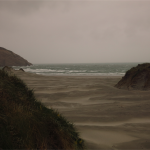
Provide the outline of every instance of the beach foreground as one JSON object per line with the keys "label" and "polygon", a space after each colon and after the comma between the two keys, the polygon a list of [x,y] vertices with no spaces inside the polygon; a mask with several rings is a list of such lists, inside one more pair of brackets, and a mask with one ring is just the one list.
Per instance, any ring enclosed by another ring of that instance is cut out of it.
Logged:
{"label": "beach foreground", "polygon": [[114,86],[122,77],[86,76],[45,76],[24,72],[19,71],[15,71],[15,74],[23,80],[30,88],[34,90],[36,98],[49,108],[53,108],[57,110],[70,121],[74,123],[81,136],[85,141],[88,149],[109,149],[113,150],[120,149],[150,149],[150,95],[150,91],[143,91],[135,90],[129,91],[115,88]]}

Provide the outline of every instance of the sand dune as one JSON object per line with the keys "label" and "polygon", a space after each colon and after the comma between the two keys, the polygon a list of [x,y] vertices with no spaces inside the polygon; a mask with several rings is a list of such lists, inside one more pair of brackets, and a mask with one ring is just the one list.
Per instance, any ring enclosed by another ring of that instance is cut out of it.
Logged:
{"label": "sand dune", "polygon": [[38,100],[43,102],[47,107],[56,109],[66,117],[70,121],[74,123],[77,129],[80,133],[82,138],[85,139],[86,143],[88,149],[109,149],[113,150],[120,149],[150,149],[150,91],[129,90],[123,90],[115,88],[114,86],[122,77],[104,77],[76,76],[43,76],[29,73],[17,72],[15,73],[25,81],[30,88],[34,89],[36,96]]}

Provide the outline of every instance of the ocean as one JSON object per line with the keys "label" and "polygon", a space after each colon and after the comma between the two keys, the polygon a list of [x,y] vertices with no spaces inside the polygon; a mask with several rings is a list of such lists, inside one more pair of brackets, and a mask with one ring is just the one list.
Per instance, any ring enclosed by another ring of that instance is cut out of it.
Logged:
{"label": "ocean", "polygon": [[35,64],[31,66],[13,66],[13,68],[18,70],[20,68],[24,69],[26,72],[30,72],[38,74],[50,76],[56,75],[60,76],[59,75],[80,76],[123,76],[126,72],[128,70],[133,67],[138,65],[140,63],[83,63],[79,64]]}

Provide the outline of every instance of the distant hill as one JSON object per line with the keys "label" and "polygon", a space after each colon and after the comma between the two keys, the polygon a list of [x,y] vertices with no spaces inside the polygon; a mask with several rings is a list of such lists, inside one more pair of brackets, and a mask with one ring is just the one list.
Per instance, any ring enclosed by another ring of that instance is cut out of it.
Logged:
{"label": "distant hill", "polygon": [[14,53],[13,52],[2,47],[0,47],[0,65],[1,67],[6,66],[28,66],[32,65],[32,64],[20,56]]}

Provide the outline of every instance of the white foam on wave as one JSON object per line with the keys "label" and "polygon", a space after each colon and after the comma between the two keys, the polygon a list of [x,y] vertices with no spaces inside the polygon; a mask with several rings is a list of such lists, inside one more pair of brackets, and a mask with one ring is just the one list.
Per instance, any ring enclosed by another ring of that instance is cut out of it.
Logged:
{"label": "white foam on wave", "polygon": [[[125,74],[122,70],[123,68],[119,71],[118,67],[117,69],[113,68],[101,67],[102,66],[95,68],[94,68],[95,66],[90,67],[86,68],[88,66],[86,65],[82,66],[82,67],[77,65],[76,64],[76,69],[72,66],[75,66],[75,65],[70,65],[70,67],[68,67],[61,65],[60,66],[58,65],[55,66],[51,65],[36,65],[32,66],[26,66],[22,67],[26,72],[30,72],[38,74],[47,75],[49,76],[54,75],[62,75],[66,76],[64,75],[79,76],[123,76]],[[18,69],[17,66],[16,69]]]}
{"label": "white foam on wave", "polygon": [[65,70],[58,70],[55,72],[65,72]]}
{"label": "white foam on wave", "polygon": [[23,69],[28,72],[39,73],[45,73],[52,72],[56,72],[58,70],[46,69],[37,69],[25,68],[27,69]]}
{"label": "white foam on wave", "polygon": [[98,71],[91,71],[89,72],[93,72],[93,73]]}
{"label": "white foam on wave", "polygon": [[73,71],[68,71],[68,72],[73,73],[77,73],[80,72],[78,73],[82,72],[86,72],[88,70],[71,70]]}
{"label": "white foam on wave", "polygon": [[111,73],[112,74],[106,73],[82,73],[68,72],[58,72],[60,71],[56,72],[37,72],[31,71],[29,72],[33,72],[37,74],[47,75],[51,76],[52,75],[59,75],[57,76],[61,75],[65,75],[63,76],[67,75],[71,76],[69,75],[74,76],[123,76],[123,74],[119,74]]}

